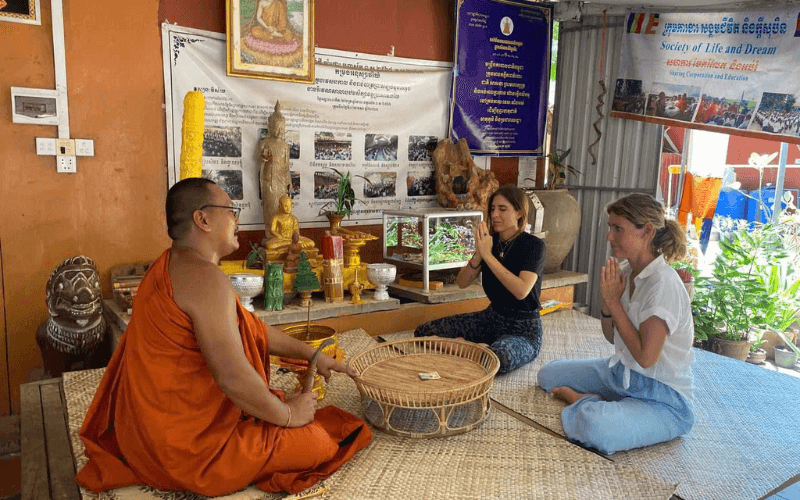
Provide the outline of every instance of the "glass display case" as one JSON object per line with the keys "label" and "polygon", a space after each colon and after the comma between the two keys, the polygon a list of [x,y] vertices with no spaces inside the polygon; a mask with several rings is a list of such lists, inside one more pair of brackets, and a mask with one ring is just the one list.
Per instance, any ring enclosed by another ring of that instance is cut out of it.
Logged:
{"label": "glass display case", "polygon": [[455,210],[436,207],[430,208],[399,210],[388,210],[383,212],[383,257],[385,261],[401,263],[420,268],[422,272],[424,290],[429,290],[429,271],[463,267],[475,251],[474,230],[483,219],[483,212],[475,210]]}

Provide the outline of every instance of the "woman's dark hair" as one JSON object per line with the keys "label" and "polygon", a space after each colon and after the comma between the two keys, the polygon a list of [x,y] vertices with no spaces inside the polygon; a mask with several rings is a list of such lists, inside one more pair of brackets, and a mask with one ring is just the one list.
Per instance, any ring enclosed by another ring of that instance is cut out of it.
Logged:
{"label": "woman's dark hair", "polygon": [[499,195],[505,198],[520,215],[518,219],[518,234],[524,230],[528,222],[529,204],[529,200],[525,192],[515,185],[508,184],[499,188],[491,194],[487,202],[486,212],[485,216],[490,232],[494,232],[491,219],[491,208],[495,196]]}

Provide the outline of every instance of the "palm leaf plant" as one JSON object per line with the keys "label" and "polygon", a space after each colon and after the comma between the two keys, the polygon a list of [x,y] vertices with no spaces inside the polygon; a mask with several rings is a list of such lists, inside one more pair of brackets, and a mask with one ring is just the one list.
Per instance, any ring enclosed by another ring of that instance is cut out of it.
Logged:
{"label": "palm leaf plant", "polygon": [[[335,210],[331,211],[332,213],[347,216],[349,217],[356,201],[361,201],[356,198],[355,193],[352,187],[351,172],[343,173],[332,167],[324,167],[331,169],[339,175],[339,179],[337,191],[337,195],[335,201],[324,204],[320,209],[319,216],[329,211],[324,210],[328,205],[335,204]],[[372,185],[373,183],[365,177],[357,174],[356,177],[360,177]]]}

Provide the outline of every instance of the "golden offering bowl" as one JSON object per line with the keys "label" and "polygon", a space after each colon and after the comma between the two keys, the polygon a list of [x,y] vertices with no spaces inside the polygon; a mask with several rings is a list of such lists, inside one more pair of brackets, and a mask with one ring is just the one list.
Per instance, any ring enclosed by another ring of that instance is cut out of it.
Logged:
{"label": "golden offering bowl", "polygon": [[[323,354],[341,360],[343,354],[338,348],[338,337],[334,328],[322,325],[312,324],[310,325],[303,324],[293,325],[282,328],[283,332],[292,337],[302,341],[316,350],[327,338],[333,338],[334,342],[322,350]],[[300,390],[302,381],[301,378],[308,366],[308,362],[304,360],[298,360],[281,357],[274,361],[280,366],[288,369],[294,372],[298,378],[298,384],[296,389]],[[316,373],[312,390],[316,395],[316,399],[321,402],[325,396],[325,389],[323,377]]]}

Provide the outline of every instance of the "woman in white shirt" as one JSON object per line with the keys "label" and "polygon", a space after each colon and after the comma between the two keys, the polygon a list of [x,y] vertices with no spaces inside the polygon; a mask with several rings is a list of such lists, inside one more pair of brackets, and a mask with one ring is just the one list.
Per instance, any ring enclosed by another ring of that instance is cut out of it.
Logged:
{"label": "woman in white shirt", "polygon": [[615,346],[615,354],[610,358],[586,360],[560,360],[549,363],[538,372],[538,385],[570,404],[562,412],[563,428],[568,438],[607,454],[671,440],[688,432],[695,421],[691,406],[694,356],[691,349],[694,333],[689,297],[678,275],[666,262],[682,258],[686,252],[686,233],[676,221],[665,220],[663,206],[649,194],[631,194],[607,205],[609,233],[607,237],[614,255],[601,270],[600,285],[603,302],[601,323],[604,337]]}

